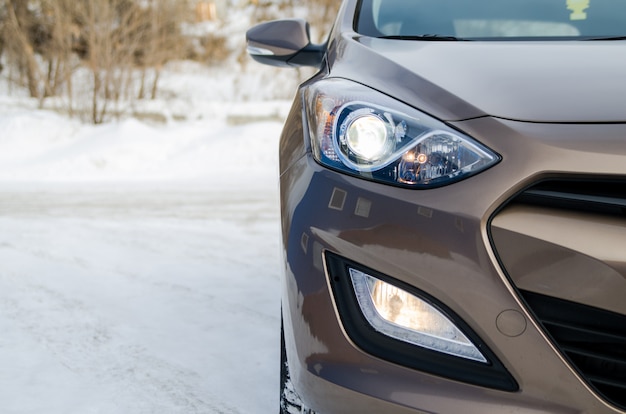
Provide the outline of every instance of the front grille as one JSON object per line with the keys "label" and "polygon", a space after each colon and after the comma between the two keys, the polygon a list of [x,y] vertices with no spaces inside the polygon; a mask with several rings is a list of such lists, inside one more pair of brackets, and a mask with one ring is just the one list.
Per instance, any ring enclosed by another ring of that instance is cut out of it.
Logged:
{"label": "front grille", "polygon": [[568,210],[581,211],[626,217],[626,183],[625,179],[605,178],[596,178],[592,179],[568,179],[546,180],[532,186],[515,198],[514,202]]}
{"label": "front grille", "polygon": [[[619,408],[626,410],[626,315],[621,314],[578,303],[524,290],[518,287],[520,294],[555,346],[586,383],[603,399]],[[589,213],[591,221],[597,220],[597,215],[605,216],[626,223],[626,177],[606,176],[587,176],[583,177],[562,177],[547,179],[535,183],[514,197],[503,207],[517,204],[552,209],[564,214],[568,212]],[[538,255],[543,252],[539,248],[534,254]],[[498,246],[494,243],[494,248],[498,251]]]}
{"label": "front grille", "polygon": [[523,297],[532,311],[551,337],[555,345],[578,371],[591,387],[608,401],[622,409],[626,409],[626,316],[592,307],[526,291],[521,291]]}

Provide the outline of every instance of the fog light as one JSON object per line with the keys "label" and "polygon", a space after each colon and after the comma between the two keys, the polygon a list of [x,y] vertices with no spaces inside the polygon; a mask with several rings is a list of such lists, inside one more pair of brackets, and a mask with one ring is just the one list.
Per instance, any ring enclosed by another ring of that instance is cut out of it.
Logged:
{"label": "fog light", "polygon": [[368,323],[377,331],[392,338],[432,350],[484,363],[489,362],[470,340],[441,312],[430,304],[416,296],[404,290],[355,269],[349,268],[350,276],[360,309]]}

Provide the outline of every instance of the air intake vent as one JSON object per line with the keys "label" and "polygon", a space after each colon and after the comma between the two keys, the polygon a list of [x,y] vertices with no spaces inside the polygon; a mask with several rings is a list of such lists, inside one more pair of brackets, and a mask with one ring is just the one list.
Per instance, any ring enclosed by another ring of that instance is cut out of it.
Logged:
{"label": "air intake vent", "polygon": [[584,211],[596,213],[621,216],[626,217],[626,181],[614,179],[599,179],[587,180],[561,179],[543,181],[526,190],[516,198],[514,202],[569,210]]}
{"label": "air intake vent", "polygon": [[552,339],[555,345],[579,372],[589,385],[608,401],[622,409],[626,409],[626,316],[579,304],[526,291],[521,291],[525,300]]}

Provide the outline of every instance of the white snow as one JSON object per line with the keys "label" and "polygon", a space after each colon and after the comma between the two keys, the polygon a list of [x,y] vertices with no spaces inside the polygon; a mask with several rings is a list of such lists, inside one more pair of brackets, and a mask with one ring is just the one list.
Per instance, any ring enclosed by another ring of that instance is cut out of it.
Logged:
{"label": "white snow", "polygon": [[[263,103],[212,100],[205,92],[153,102],[150,110],[162,115],[165,122],[146,122],[131,118],[95,126],[46,110],[34,109],[36,104],[5,89],[0,99],[0,413],[94,414],[135,413],[266,413],[278,410],[279,326],[279,241],[277,158],[281,122],[290,104],[286,101]],[[208,78],[192,70],[187,77],[184,71],[164,80],[166,90],[194,89]],[[184,122],[171,115],[178,110],[186,114]],[[247,117],[266,121],[241,123]]]}

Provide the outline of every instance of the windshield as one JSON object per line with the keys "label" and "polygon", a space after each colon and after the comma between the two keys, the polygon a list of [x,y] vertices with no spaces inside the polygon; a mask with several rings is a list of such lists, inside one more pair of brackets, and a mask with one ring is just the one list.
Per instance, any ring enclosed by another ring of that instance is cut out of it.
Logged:
{"label": "windshield", "polygon": [[361,0],[356,26],[358,32],[367,36],[382,37],[438,39],[446,40],[457,39],[483,39],[500,40],[520,38],[529,39],[563,38],[580,39],[621,37],[626,35],[626,0]]}

